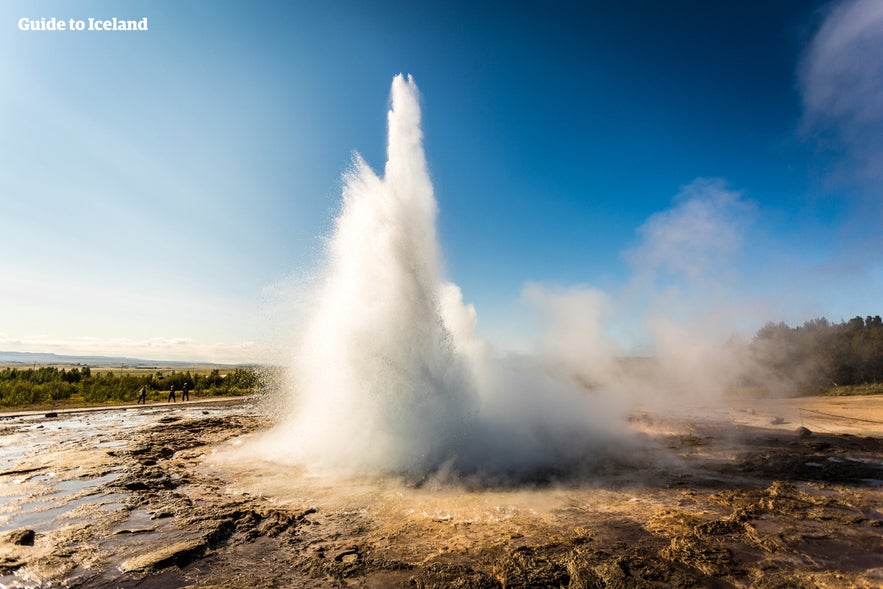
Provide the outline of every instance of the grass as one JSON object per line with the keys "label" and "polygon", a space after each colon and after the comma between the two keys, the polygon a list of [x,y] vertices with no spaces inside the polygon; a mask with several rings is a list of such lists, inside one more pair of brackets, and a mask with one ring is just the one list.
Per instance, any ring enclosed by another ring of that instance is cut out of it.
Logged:
{"label": "grass", "polygon": [[[185,365],[172,367],[159,364],[148,366],[141,365],[135,366],[125,365],[99,364],[95,365],[89,364],[88,368],[95,374],[111,373],[116,376],[135,376],[158,375],[167,376],[180,373],[189,372],[193,375],[207,375],[217,368],[222,375],[233,371],[238,366],[230,365]],[[0,370],[7,368],[16,369],[21,371],[33,368],[41,368],[48,367],[60,370],[70,370],[74,368],[83,368],[87,365],[66,363],[48,364],[0,363]]]}
{"label": "grass", "polygon": [[[95,407],[103,407],[136,405],[136,400],[129,400],[109,399],[102,402],[86,401],[79,395],[73,395],[67,399],[49,400],[13,406],[0,406],[0,413],[16,413],[24,411],[53,411],[69,409],[77,409]],[[189,397],[190,401],[246,396],[254,393],[256,391],[250,390],[233,389],[222,393],[218,391],[214,391],[208,394],[199,394],[191,391]],[[168,398],[168,391],[150,391],[147,396],[147,405],[160,404],[165,405]],[[177,390],[176,395],[177,402],[181,403],[181,391]]]}
{"label": "grass", "polygon": [[883,394],[883,383],[874,383],[870,384],[855,385],[843,386],[835,386],[830,388],[823,393],[824,396],[858,396]]}

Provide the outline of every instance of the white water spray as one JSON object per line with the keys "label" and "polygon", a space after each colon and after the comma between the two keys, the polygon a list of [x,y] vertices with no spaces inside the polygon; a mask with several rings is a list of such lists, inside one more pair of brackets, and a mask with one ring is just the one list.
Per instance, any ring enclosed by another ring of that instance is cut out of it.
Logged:
{"label": "white water spray", "polygon": [[344,182],[343,206],[329,242],[322,283],[293,360],[294,413],[271,434],[264,446],[274,460],[307,465],[316,470],[394,473],[421,477],[442,470],[496,475],[553,467],[585,458],[587,441],[610,421],[589,405],[585,392],[569,380],[556,378],[534,367],[489,360],[482,344],[474,339],[475,310],[463,304],[458,286],[444,282],[436,233],[437,207],[422,145],[418,92],[413,80],[399,75],[393,81],[389,128],[388,160],[383,178],[378,177],[358,155]]}

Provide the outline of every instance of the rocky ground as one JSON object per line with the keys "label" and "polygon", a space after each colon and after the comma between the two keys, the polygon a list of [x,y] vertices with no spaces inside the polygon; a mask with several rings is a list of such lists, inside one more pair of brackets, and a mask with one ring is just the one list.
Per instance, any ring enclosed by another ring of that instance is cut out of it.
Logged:
{"label": "rocky ground", "polygon": [[[636,413],[632,422],[645,442],[641,456],[628,464],[601,462],[596,476],[574,480],[565,477],[506,487],[418,484],[387,480],[325,481],[304,472],[243,459],[243,441],[269,424],[253,400],[221,405],[133,408],[127,411],[0,418],[0,587],[365,587],[470,588],[559,587],[580,588],[681,587],[883,587],[883,437],[878,420],[883,398],[848,400],[795,400],[782,407],[756,401],[676,419]],[[836,416],[863,416],[865,423]]]}

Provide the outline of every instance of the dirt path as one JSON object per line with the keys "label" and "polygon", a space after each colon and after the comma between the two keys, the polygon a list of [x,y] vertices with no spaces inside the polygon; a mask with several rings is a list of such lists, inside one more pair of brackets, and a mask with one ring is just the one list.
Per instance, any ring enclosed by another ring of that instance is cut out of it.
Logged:
{"label": "dirt path", "polygon": [[225,397],[209,397],[195,398],[191,400],[172,403],[149,401],[145,404],[132,404],[134,403],[95,406],[54,408],[16,410],[12,411],[0,412],[0,419],[34,416],[44,416],[49,413],[53,413],[57,415],[65,414],[129,410],[144,410],[150,408],[158,408],[162,407],[170,409],[182,406],[235,403],[241,403],[244,397],[227,396]]}

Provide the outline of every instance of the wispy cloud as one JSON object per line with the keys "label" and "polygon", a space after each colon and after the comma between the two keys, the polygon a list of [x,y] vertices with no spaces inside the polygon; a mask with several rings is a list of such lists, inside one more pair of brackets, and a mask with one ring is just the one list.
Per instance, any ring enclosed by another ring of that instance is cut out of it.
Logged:
{"label": "wispy cloud", "polygon": [[883,191],[877,183],[883,179],[883,60],[880,55],[883,44],[883,3],[878,0],[846,0],[833,6],[806,50],[799,72],[799,80],[804,106],[804,125],[806,130],[817,135],[832,134],[839,148],[845,151],[851,179],[865,188],[877,184],[873,192],[875,197],[883,197]]}
{"label": "wispy cloud", "polygon": [[255,358],[262,357],[264,351],[260,345],[252,341],[227,343],[223,342],[210,343],[195,341],[186,337],[159,337],[136,339],[119,337],[113,338],[82,337],[66,338],[51,337],[36,335],[21,337],[0,333],[0,349],[9,351],[44,352],[66,355],[90,355],[136,357],[145,359],[160,360],[204,361],[228,363],[253,362]]}

